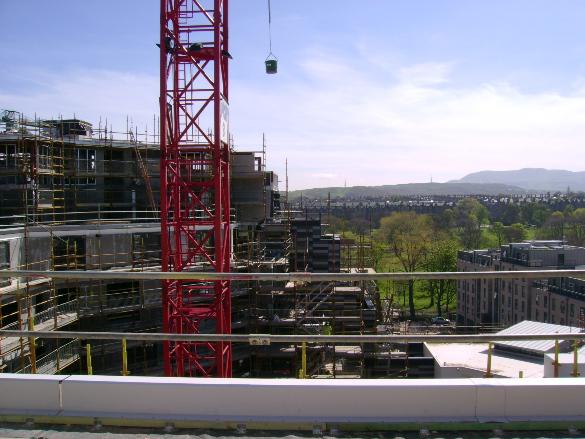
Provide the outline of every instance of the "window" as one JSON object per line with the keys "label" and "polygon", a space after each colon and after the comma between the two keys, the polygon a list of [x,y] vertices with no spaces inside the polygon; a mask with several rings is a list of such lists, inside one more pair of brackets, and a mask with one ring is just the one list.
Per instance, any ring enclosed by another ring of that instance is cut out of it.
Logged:
{"label": "window", "polygon": [[554,311],[556,310],[556,300],[557,299],[553,298],[551,300],[551,310]]}
{"label": "window", "polygon": [[48,187],[52,186],[53,182],[53,177],[49,175],[43,175],[39,176],[39,185],[45,187],[45,186]]}
{"label": "window", "polygon": [[4,145],[0,145],[0,169],[5,168],[14,168],[15,166],[16,145],[12,144],[8,144]]}
{"label": "window", "polygon": [[545,310],[544,315],[544,322],[548,322],[548,314]]}
{"label": "window", "polygon": [[569,307],[569,309],[570,317],[574,317],[575,311],[575,307],[574,303],[571,303]]}
{"label": "window", "polygon": [[[10,269],[10,257],[9,242],[5,241],[6,242],[0,242],[0,269]],[[10,278],[4,278],[0,280],[0,287],[10,285]]]}
{"label": "window", "polygon": [[88,149],[76,149],[76,170],[81,173],[94,173],[96,164],[96,151]]}
{"label": "window", "polygon": [[525,291],[525,286],[522,286],[522,292],[521,290],[522,298],[525,298],[526,290]]}
{"label": "window", "polygon": [[50,149],[48,145],[40,145],[38,149],[38,164],[39,168],[45,169],[49,169],[51,166],[51,156]]}
{"label": "window", "polygon": [[[75,149],[76,168],[76,172],[81,174],[96,173],[96,151],[91,149]],[[96,185],[95,177],[80,177],[75,179],[75,184],[82,185]]]}
{"label": "window", "polygon": [[14,185],[18,183],[17,176],[0,176],[0,184],[10,185]]}
{"label": "window", "polygon": [[544,295],[544,303],[543,303],[545,307],[548,306],[548,296],[546,295]]}

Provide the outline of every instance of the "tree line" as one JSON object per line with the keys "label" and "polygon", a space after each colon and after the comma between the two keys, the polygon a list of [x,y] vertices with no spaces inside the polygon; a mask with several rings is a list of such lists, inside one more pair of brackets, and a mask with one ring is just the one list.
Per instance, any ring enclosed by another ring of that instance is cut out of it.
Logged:
{"label": "tree line", "polygon": [[[334,231],[355,229],[355,233],[368,233],[373,237],[372,252],[374,261],[379,261],[385,256],[392,257],[399,264],[401,269],[407,272],[422,271],[456,271],[457,251],[463,249],[475,249],[501,246],[510,242],[518,242],[530,238],[564,240],[569,244],[581,246],[585,245],[585,208],[573,208],[569,205],[563,212],[553,211],[538,203],[527,203],[521,206],[511,205],[499,214],[490,216],[487,208],[475,198],[463,198],[454,207],[437,214],[420,214],[410,211],[393,213],[380,219],[379,224],[374,225],[364,220],[354,223],[332,217],[330,223],[330,230]],[[456,301],[456,284],[451,280],[422,281],[422,289],[428,296],[430,305],[438,315],[443,315]],[[407,285],[408,311],[411,318],[416,317],[415,296],[415,281],[409,281]]]}

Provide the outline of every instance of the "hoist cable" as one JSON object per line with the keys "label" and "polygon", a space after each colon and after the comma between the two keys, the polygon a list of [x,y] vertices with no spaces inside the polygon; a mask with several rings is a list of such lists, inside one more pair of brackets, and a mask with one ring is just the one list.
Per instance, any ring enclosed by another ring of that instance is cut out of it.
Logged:
{"label": "hoist cable", "polygon": [[269,39],[269,54],[272,54],[271,47],[271,0],[267,0],[268,12],[268,19]]}

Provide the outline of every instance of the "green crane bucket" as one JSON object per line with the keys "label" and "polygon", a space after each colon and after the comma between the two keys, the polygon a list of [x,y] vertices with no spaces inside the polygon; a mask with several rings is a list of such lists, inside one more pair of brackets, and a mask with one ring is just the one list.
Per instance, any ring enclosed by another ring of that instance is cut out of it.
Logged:
{"label": "green crane bucket", "polygon": [[269,74],[276,74],[277,72],[277,59],[268,59],[265,61],[266,73]]}

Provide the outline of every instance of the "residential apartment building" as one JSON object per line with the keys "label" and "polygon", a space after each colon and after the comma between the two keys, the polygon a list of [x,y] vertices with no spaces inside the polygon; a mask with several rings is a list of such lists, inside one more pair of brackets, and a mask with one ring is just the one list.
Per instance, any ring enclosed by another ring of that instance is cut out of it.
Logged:
{"label": "residential apartment building", "polygon": [[[539,281],[523,278],[506,280],[502,279],[491,280],[463,280],[458,282],[458,306],[457,319],[459,324],[471,326],[488,325],[510,326],[523,320],[529,320],[575,326],[580,326],[581,307],[585,307],[585,292],[581,288],[584,284],[576,279],[564,278]],[[499,249],[475,250],[459,251],[457,265],[459,271],[522,271],[542,269],[573,269],[585,264],[585,248],[567,245],[560,241],[529,241],[504,245]],[[571,303],[574,307],[571,315]]]}

